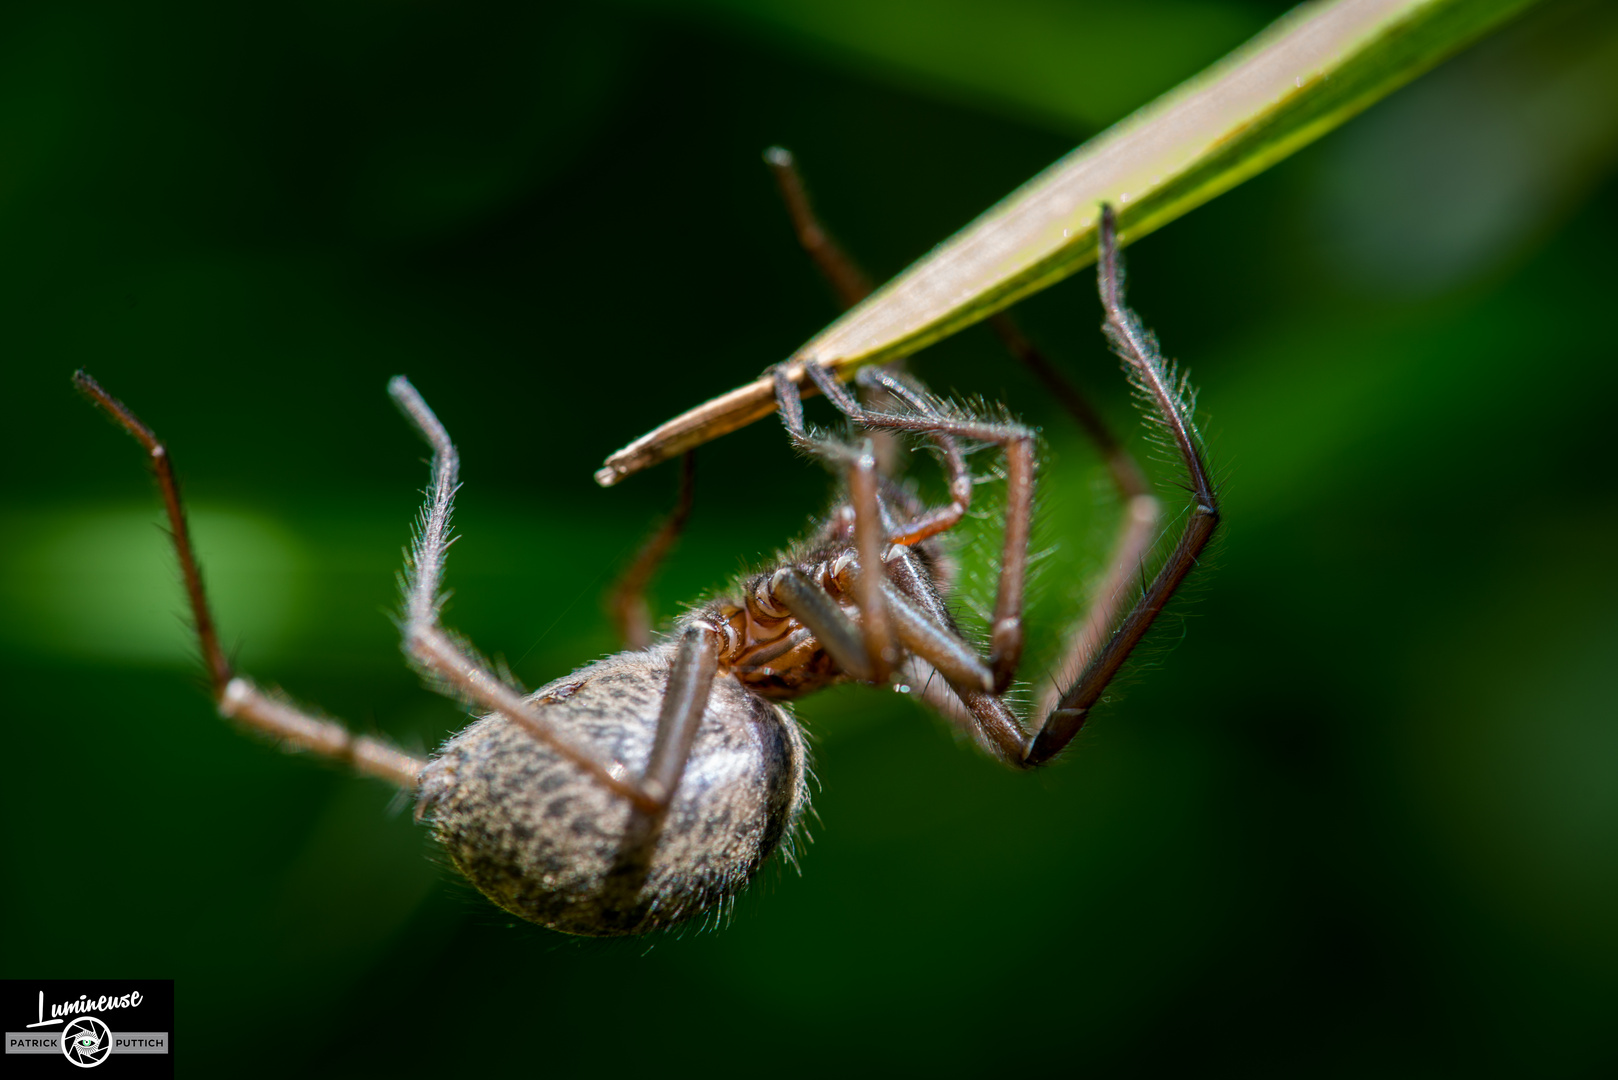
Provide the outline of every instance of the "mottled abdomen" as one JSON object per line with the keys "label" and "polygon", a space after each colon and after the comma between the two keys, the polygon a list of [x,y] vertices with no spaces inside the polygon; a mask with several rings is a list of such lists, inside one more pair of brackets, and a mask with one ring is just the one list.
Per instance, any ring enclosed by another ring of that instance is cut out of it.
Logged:
{"label": "mottled abdomen", "polygon": [[[690,918],[735,895],[796,824],[807,803],[805,749],[797,726],[785,710],[747,691],[731,675],[717,677],[689,763],[660,833],[649,839],[628,804],[512,723],[485,717],[446,742],[422,773],[418,807],[462,873],[487,897],[515,915],[563,932],[594,936],[641,934]],[[529,699],[563,735],[607,764],[622,762],[626,781],[640,777],[652,744],[673,650],[667,645],[609,658],[540,689]]]}

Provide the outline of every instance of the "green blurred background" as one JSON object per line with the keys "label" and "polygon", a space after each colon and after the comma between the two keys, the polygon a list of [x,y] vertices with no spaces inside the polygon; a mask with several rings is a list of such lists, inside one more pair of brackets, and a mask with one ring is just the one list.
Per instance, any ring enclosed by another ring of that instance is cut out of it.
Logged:
{"label": "green blurred background", "polygon": [[[1618,1070],[1618,710],[1613,437],[1618,10],[1596,1],[1548,4],[1285,163],[1130,249],[1134,303],[1196,377],[1229,522],[1187,605],[1061,763],[1017,776],[982,758],[904,700],[851,686],[803,702],[821,788],[800,875],[772,864],[721,930],[624,943],[578,942],[512,921],[452,875],[386,788],[237,735],[209,709],[140,453],[69,391],[69,372],[85,365],[171,442],[222,623],[243,669],[356,724],[428,750],[465,719],[404,669],[388,614],[424,455],[383,394],[388,375],[410,374],[463,446],[465,478],[449,620],[535,686],[615,648],[599,597],[674,491],[670,467],[602,491],[590,479],[601,458],[648,427],[779,360],[836,313],[796,246],[758,153],[773,142],[794,148],[831,227],[879,278],[894,273],[1057,156],[1243,41],[1285,8],[1260,2],[667,2],[607,5],[319,3],[12,4],[0,14],[0,260],[9,492],[0,508],[0,664],[6,684],[1,975],[177,978],[179,1062],[192,1075],[752,1070],[785,1075],[862,1066],[957,1075],[1008,1064],[1118,1072],[1601,1074]],[[981,328],[915,360],[935,387],[1006,403],[1048,439],[1036,624],[1045,642],[1093,583],[1118,513],[1095,455]],[[763,424],[702,450],[695,519],[655,592],[663,617],[791,537],[827,502],[830,481]],[[1145,450],[1085,273],[1022,306],[1025,326]]]}

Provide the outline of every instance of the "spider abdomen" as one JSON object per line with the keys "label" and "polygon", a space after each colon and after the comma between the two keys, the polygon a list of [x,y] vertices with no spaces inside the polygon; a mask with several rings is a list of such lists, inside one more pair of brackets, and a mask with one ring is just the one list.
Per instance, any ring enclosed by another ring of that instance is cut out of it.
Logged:
{"label": "spider abdomen", "polygon": [[[567,933],[596,936],[644,933],[695,916],[736,894],[794,826],[806,804],[806,754],[798,727],[784,709],[750,692],[731,675],[717,677],[683,777],[657,835],[646,836],[645,819],[626,802],[511,722],[498,717],[481,719],[448,741],[423,770],[418,805],[457,867],[482,893],[514,915]],[[542,688],[529,699],[560,734],[603,761],[620,763],[626,776],[640,775],[651,752],[673,649],[664,646],[611,657]]]}

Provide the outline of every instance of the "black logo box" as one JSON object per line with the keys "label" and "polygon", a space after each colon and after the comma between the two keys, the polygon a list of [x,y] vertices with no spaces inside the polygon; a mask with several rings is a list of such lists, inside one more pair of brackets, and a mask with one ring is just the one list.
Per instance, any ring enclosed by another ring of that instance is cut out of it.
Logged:
{"label": "black logo box", "polygon": [[[122,1032],[168,1033],[168,1053],[114,1053],[94,1069],[91,1075],[112,1080],[123,1077],[171,1077],[173,1073],[174,1011],[174,980],[157,979],[0,979],[0,1031],[55,1038],[78,1015],[92,1015],[105,1024],[115,1035]],[[5,1076],[84,1076],[88,1071],[71,1063],[59,1053],[8,1053],[1,1059]],[[63,1022],[33,1027],[42,1019],[53,1020],[53,1005]],[[73,1011],[64,1013],[61,1008],[71,1002]],[[140,1003],[126,1005],[136,993]],[[101,1008],[80,1008],[96,1002]]]}

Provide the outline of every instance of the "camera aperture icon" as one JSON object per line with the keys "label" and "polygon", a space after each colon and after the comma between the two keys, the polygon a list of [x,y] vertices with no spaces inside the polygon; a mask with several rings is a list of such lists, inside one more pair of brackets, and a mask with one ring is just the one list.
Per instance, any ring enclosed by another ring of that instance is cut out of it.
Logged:
{"label": "camera aperture icon", "polygon": [[87,1068],[99,1065],[110,1055],[112,1048],[112,1037],[108,1026],[94,1016],[80,1016],[67,1025],[61,1035],[61,1051],[70,1062],[79,1067]]}

